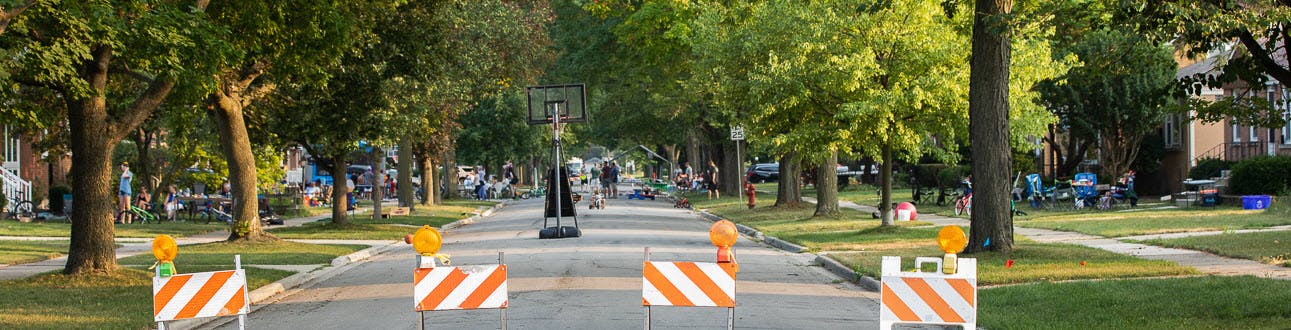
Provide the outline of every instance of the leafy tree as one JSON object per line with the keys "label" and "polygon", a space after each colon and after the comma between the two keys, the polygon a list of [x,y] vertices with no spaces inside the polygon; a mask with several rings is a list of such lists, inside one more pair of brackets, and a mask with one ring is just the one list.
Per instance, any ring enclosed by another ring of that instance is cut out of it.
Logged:
{"label": "leafy tree", "polygon": [[24,0],[14,5],[5,4],[0,6],[0,34],[3,34],[12,20],[18,15],[32,6],[36,4],[38,0]]}
{"label": "leafy tree", "polygon": [[1013,248],[1013,227],[1010,207],[1011,163],[1009,117],[1011,36],[1012,27],[1008,19],[1013,10],[1013,2],[1009,0],[975,0],[971,45],[969,99],[969,137],[973,149],[971,155],[974,184],[974,195],[972,221],[968,246],[964,252],[992,251],[1007,252]]}
{"label": "leafy tree", "polygon": [[1097,30],[1086,35],[1068,50],[1083,63],[1073,68],[1060,78],[1044,81],[1037,87],[1050,107],[1059,118],[1071,141],[1077,144],[1075,149],[1068,149],[1067,159],[1082,159],[1087,146],[1098,145],[1105,175],[1118,175],[1130,168],[1139,151],[1145,136],[1157,130],[1171,111],[1176,66],[1169,46],[1154,43],[1141,36],[1116,30]]}
{"label": "leafy tree", "polygon": [[[73,274],[114,270],[116,266],[112,218],[115,210],[110,154],[115,145],[140,126],[163,102],[180,81],[199,87],[206,85],[213,70],[204,64],[217,62],[229,52],[217,39],[224,31],[204,23],[204,3],[136,1],[117,1],[50,1],[28,8],[24,14],[10,21],[8,33],[0,38],[0,48],[24,51],[13,53],[7,71],[20,87],[14,94],[29,97],[51,97],[63,100],[66,106],[38,111],[66,114],[72,158],[72,177],[75,208],[72,215],[71,245],[64,273]],[[33,115],[28,118],[50,118],[44,115]]]}

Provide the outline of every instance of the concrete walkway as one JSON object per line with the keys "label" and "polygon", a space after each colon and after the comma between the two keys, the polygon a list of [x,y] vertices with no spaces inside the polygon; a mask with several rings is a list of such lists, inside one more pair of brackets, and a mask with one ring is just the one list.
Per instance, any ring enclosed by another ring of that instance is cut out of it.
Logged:
{"label": "concrete walkway", "polygon": [[[63,269],[66,263],[67,255],[38,262],[12,265],[0,266],[0,280],[10,280],[24,278],[40,274]],[[123,245],[115,251],[118,259],[146,253],[150,253],[152,238],[116,238],[115,243]],[[181,245],[189,245],[216,242],[226,240],[229,236],[229,231],[221,230],[201,234],[176,238],[176,244]],[[290,241],[315,244],[354,244],[374,246],[390,244],[386,241],[344,240],[288,240]],[[313,216],[285,219],[283,225],[271,226],[274,228],[299,226],[324,219],[329,218],[331,213]],[[0,240],[24,240],[35,241],[58,240],[69,240],[69,237],[38,237],[0,236]],[[369,213],[372,208],[364,208],[351,213],[355,215]],[[288,268],[297,268],[301,266],[282,266]],[[393,207],[393,203],[384,203],[389,204]]]}
{"label": "concrete walkway", "polygon": [[[1065,243],[1081,245],[1145,259],[1170,261],[1186,267],[1192,267],[1205,274],[1220,275],[1245,275],[1284,280],[1291,280],[1291,268],[1266,264],[1250,260],[1225,257],[1205,252],[1185,249],[1168,248],[1128,242],[1151,239],[1164,239],[1224,234],[1223,231],[1190,232],[1110,238],[1073,232],[1069,232],[1014,226],[1015,234],[1043,243]],[[933,214],[918,214],[918,221],[930,222],[937,226],[955,225],[966,226],[970,224],[967,219],[947,217]],[[873,213],[877,208],[840,200],[840,207]],[[1291,230],[1291,226],[1278,226],[1260,229],[1251,229],[1230,231],[1238,233]],[[804,201],[815,203],[815,198],[803,197]]]}

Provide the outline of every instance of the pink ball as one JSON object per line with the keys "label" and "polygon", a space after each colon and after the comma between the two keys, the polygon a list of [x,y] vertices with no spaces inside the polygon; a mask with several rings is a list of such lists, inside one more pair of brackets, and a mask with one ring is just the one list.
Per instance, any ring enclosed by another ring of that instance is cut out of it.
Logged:
{"label": "pink ball", "polygon": [[[915,205],[909,202],[901,202],[896,206],[895,211],[894,218],[897,220],[903,220],[912,221],[916,220],[917,216],[917,211]],[[903,215],[908,212],[908,218]]]}

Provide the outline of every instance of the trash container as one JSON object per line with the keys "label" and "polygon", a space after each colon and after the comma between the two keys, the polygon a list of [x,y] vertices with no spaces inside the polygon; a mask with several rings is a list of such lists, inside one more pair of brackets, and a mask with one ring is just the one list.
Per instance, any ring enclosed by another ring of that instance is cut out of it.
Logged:
{"label": "trash container", "polygon": [[1243,208],[1249,210],[1253,210],[1266,209],[1271,202],[1271,196],[1267,195],[1251,195],[1247,196],[1242,196],[1242,200]]}

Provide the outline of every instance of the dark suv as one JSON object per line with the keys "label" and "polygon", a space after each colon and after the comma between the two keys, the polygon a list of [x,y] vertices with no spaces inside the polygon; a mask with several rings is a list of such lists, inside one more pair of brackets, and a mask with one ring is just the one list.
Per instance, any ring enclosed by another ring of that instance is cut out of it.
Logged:
{"label": "dark suv", "polygon": [[764,163],[760,164],[756,164],[747,169],[746,176],[749,182],[754,183],[771,182],[778,181],[779,177],[779,163]]}

